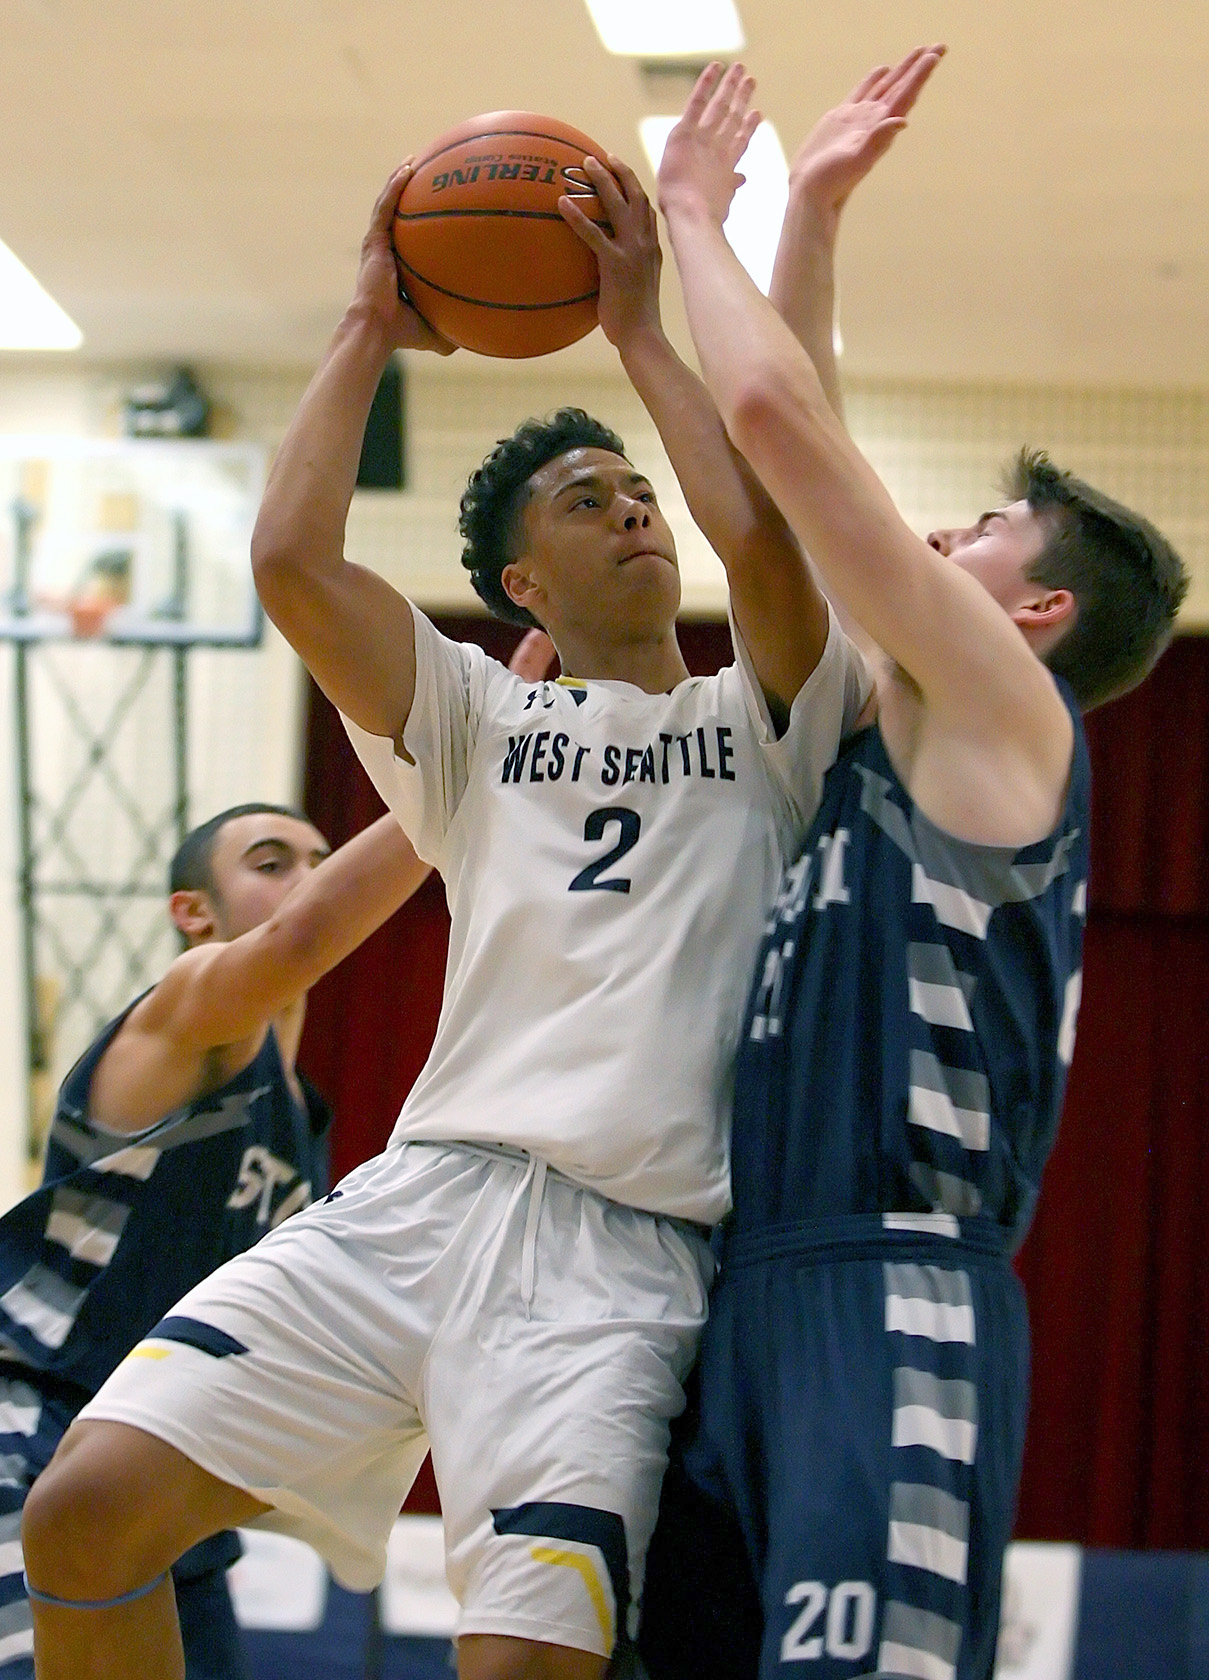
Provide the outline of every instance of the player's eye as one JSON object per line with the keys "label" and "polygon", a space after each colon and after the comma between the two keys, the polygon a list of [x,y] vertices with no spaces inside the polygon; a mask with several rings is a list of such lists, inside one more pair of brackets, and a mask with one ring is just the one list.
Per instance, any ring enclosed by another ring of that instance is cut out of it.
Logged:
{"label": "player's eye", "polygon": [[595,508],[600,505],[597,497],[590,495],[585,495],[574,500],[571,505],[572,511],[582,508]]}

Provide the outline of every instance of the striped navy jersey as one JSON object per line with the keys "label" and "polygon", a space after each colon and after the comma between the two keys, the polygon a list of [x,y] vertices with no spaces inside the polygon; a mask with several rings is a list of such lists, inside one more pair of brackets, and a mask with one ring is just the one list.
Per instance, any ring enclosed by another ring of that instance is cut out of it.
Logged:
{"label": "striped navy jersey", "polygon": [[1057,1128],[1080,996],[1082,930],[1086,907],[1090,780],[1084,734],[1070,695],[1063,693],[1074,718],[1075,748],[1066,805],[1051,836],[1022,850],[964,843],[941,831],[918,810],[895,773],[876,724],[849,738],[826,779],[822,802],[800,858],[786,870],[766,927],[736,1071],[732,1149],[734,1226],[741,1231],[856,1214],[932,1214],[921,1228],[956,1229],[956,1217],[980,1215],[1002,1226],[1009,1247],[1022,1239],[1034,1209],[1042,1170]]}
{"label": "striped navy jersey", "polygon": [[42,1185],[0,1219],[0,1347],[26,1367],[93,1393],[127,1353],[187,1290],[326,1188],[326,1107],[308,1087],[305,1108],[294,1100],[271,1028],[255,1058],[226,1085],[175,1110],[144,1132],[128,1135],[102,1131],[88,1119],[89,1090],[98,1061],[130,1010],[103,1031],[69,1073],[58,1093]]}

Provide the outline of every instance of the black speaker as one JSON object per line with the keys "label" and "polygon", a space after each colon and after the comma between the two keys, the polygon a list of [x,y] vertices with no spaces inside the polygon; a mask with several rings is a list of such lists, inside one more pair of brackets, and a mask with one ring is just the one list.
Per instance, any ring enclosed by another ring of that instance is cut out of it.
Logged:
{"label": "black speaker", "polygon": [[370,410],[361,452],[356,483],[359,488],[401,490],[405,484],[404,417],[405,384],[403,362],[393,356],[383,373]]}

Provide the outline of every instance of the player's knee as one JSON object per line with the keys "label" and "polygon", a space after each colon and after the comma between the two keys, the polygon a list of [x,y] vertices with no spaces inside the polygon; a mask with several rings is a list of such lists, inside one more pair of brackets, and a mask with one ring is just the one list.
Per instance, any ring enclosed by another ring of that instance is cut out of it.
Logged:
{"label": "player's knee", "polygon": [[473,1635],[461,1637],[458,1642],[458,1680],[604,1680],[608,1667],[607,1659],[574,1648],[504,1636]]}
{"label": "player's knee", "polygon": [[71,1599],[106,1599],[143,1583],[132,1579],[144,1566],[138,1520],[140,1479],[109,1442],[105,1451],[85,1436],[81,1439],[69,1434],[45,1471],[36,1480],[25,1502],[22,1525],[22,1545],[28,1579],[40,1591]]}

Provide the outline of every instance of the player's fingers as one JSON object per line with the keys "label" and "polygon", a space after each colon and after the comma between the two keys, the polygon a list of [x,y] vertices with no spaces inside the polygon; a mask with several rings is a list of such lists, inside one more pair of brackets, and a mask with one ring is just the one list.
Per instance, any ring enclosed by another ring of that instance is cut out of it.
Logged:
{"label": "player's fingers", "polygon": [[747,74],[736,87],[732,100],[731,108],[733,116],[738,120],[742,119],[748,111],[755,92],[756,84],[755,77]]}
{"label": "player's fingers", "polygon": [[584,161],[584,170],[595,190],[597,196],[611,218],[615,221],[618,213],[628,207],[629,195],[619,181],[613,166],[617,160],[610,157],[608,165],[590,154]]}
{"label": "player's fingers", "polygon": [[706,109],[723,74],[723,65],[716,61],[707,65],[700,75],[686,104],[684,116],[696,121],[700,119]]}
{"label": "player's fingers", "polygon": [[882,96],[893,113],[897,115],[904,115],[911,109],[927,81],[944,55],[945,48],[941,46],[921,49],[901,66],[894,81]]}
{"label": "player's fingers", "polygon": [[371,220],[371,226],[388,227],[393,219],[394,213],[403,190],[414,171],[414,157],[409,157],[396,167],[376,200]]}
{"label": "player's fingers", "polygon": [[907,126],[906,118],[887,118],[866,133],[861,142],[857,160],[860,166],[866,170],[883,156],[899,132]]}
{"label": "player's fingers", "polygon": [[927,49],[921,46],[913,49],[894,65],[883,67],[879,76],[870,91],[869,98],[884,98],[890,89],[894,87],[910,69]]}
{"label": "player's fingers", "polygon": [[604,228],[585,214],[578,204],[564,193],[557,201],[557,210],[570,227],[600,259],[610,248],[610,241]]}
{"label": "player's fingers", "polygon": [[758,110],[752,110],[747,113],[736,137],[736,152],[738,158],[742,158],[762,121],[762,113]]}
{"label": "player's fingers", "polygon": [[619,184],[622,195],[630,206],[638,206],[649,202],[641,182],[634,171],[621,159],[612,153],[607,157],[608,169]]}
{"label": "player's fingers", "polygon": [[718,82],[702,117],[703,123],[712,129],[723,128],[732,117],[735,92],[746,78],[746,68],[740,63],[730,65]]}
{"label": "player's fingers", "polygon": [[856,103],[872,96],[871,90],[880,84],[890,68],[885,65],[879,65],[870,70],[849,94],[846,103]]}

